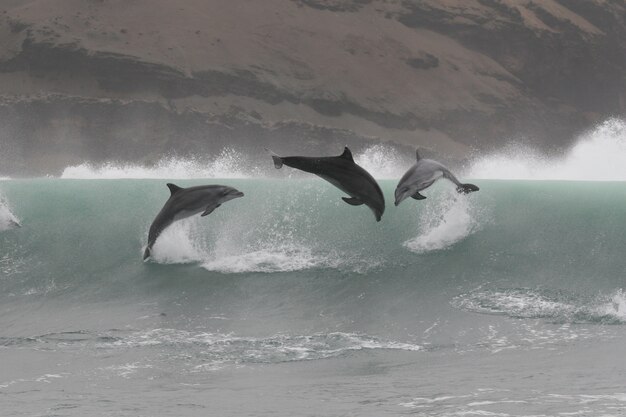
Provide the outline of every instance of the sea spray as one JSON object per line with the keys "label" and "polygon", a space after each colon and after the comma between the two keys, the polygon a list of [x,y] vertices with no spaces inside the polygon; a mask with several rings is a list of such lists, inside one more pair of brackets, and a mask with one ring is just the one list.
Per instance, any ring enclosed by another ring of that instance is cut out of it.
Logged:
{"label": "sea spray", "polygon": [[[360,273],[364,273],[380,265],[380,258],[360,256],[359,248],[344,250],[320,238],[315,233],[317,225],[312,219],[312,214],[318,210],[302,210],[289,206],[296,204],[300,201],[296,194],[315,194],[321,185],[312,186],[305,186],[296,192],[283,204],[279,201],[266,201],[254,206],[248,206],[252,209],[231,217],[221,208],[208,218],[194,217],[173,223],[161,235],[153,247],[151,262],[163,264],[183,264],[196,263],[208,271],[223,273],[266,273],[299,271],[313,269],[337,269]],[[281,213],[279,218],[259,216],[259,212]]]}
{"label": "sea spray", "polygon": [[472,200],[475,196],[458,195],[452,189],[447,191],[436,195],[428,200],[420,203],[424,207],[419,213],[419,234],[415,237],[404,242],[404,246],[413,252],[420,254],[428,252],[446,249],[461,241],[480,229],[481,215]]}
{"label": "sea spray", "polygon": [[559,157],[547,157],[537,150],[521,145],[508,145],[502,150],[482,157],[474,161],[466,174],[469,178],[490,179],[558,180],[597,181],[626,181],[626,121],[619,119],[608,119],[591,130],[581,135],[576,144],[563,155]]}
{"label": "sea spray", "polygon": [[376,179],[400,179],[404,173],[415,161],[403,155],[393,146],[381,144],[377,144],[369,147],[363,151],[356,153],[354,158],[356,163],[366,170]]}
{"label": "sea spray", "polygon": [[170,179],[217,178],[248,178],[258,174],[260,169],[249,163],[248,158],[238,151],[226,147],[216,157],[196,158],[165,157],[152,166],[147,166],[125,163],[109,162],[98,165],[87,163],[65,168],[61,176],[64,179],[136,179],[140,178],[153,179],[165,178]]}
{"label": "sea spray", "polygon": [[8,202],[1,194],[0,197],[0,231],[3,231],[15,228],[20,226],[20,222],[11,209]]}

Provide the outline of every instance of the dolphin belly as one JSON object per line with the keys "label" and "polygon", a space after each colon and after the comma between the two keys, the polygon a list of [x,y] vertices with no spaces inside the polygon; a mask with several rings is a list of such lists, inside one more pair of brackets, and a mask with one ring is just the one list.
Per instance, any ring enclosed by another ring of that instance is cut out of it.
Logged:
{"label": "dolphin belly", "polygon": [[182,210],[176,213],[174,217],[174,221],[176,221],[184,219],[203,212],[204,211],[204,207],[200,207],[202,208],[187,210]]}

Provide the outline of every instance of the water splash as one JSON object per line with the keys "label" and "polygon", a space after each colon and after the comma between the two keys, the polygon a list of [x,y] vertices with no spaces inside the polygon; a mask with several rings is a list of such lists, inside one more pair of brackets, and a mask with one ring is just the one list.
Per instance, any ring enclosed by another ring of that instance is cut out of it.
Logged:
{"label": "water splash", "polygon": [[[226,223],[217,227],[215,240],[201,231],[196,217],[176,222],[165,230],[154,245],[151,254],[151,261],[163,264],[181,264],[198,263],[203,268],[209,271],[224,273],[249,273],[253,272],[268,273],[299,271],[320,268],[330,268],[350,271],[361,274],[378,266],[379,262],[375,259],[363,258],[356,255],[350,256],[334,250],[326,250],[319,248],[312,242],[303,242],[297,238],[292,230],[286,229],[256,235],[239,231],[234,223]],[[239,224],[242,229],[246,229],[245,224]],[[258,231],[264,232],[262,225]]]}
{"label": "water splash", "polygon": [[420,213],[420,234],[402,244],[411,251],[419,254],[446,249],[463,240],[480,229],[480,218],[478,211],[474,206],[470,196],[459,195],[450,191],[441,194],[430,200]]}
{"label": "water splash", "polygon": [[15,228],[20,226],[20,222],[16,215],[12,212],[8,202],[0,195],[0,231],[3,231]]}
{"label": "water splash", "polygon": [[396,148],[389,145],[379,144],[368,147],[363,151],[355,155],[355,162],[367,171],[374,177],[378,179],[399,179],[404,173],[414,162],[407,157],[402,155]]}
{"label": "water splash", "polygon": [[454,298],[451,303],[454,307],[472,312],[486,314],[504,315],[515,318],[548,319],[555,322],[568,323],[587,323],[620,324],[626,323],[626,296],[623,289],[619,289],[608,295],[599,295],[590,299],[561,291],[538,290],[521,288],[519,289],[485,290],[479,290],[460,295]]}
{"label": "water splash", "polygon": [[538,151],[528,147],[517,145],[508,146],[504,150],[486,156],[474,161],[466,176],[472,178],[495,179],[538,180],[614,181],[626,181],[626,121],[614,118],[605,121],[581,136],[576,144],[565,154],[561,157],[555,158],[549,158],[543,155]]}
{"label": "water splash", "polygon": [[222,256],[218,254],[201,266],[210,271],[226,273],[264,272],[264,273],[297,271],[315,268],[333,268],[340,265],[340,260],[329,255],[317,254],[310,248],[302,245],[288,243],[277,245],[267,244],[256,249],[244,250],[240,253]]}
{"label": "water splash", "polygon": [[197,219],[187,218],[176,222],[164,230],[155,243],[151,251],[151,260],[158,263],[165,264],[184,264],[201,262],[207,250],[203,243],[202,239],[195,234]]}
{"label": "water splash", "polygon": [[66,167],[60,178],[67,179],[160,179],[164,178],[173,179],[214,178],[248,178],[257,174],[258,168],[249,168],[250,164],[242,153],[227,147],[221,151],[219,155],[212,159],[167,157],[160,160],[153,166],[145,166],[112,162],[96,165],[89,163]]}

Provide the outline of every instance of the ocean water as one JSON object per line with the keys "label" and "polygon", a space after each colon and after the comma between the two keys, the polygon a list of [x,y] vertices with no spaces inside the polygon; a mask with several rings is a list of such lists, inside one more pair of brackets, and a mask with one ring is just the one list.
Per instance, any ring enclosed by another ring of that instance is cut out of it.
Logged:
{"label": "ocean water", "polygon": [[[359,155],[379,179],[389,207],[378,224],[368,208],[345,205],[338,190],[317,178],[282,172],[276,179],[241,170],[232,151],[222,154],[209,167],[171,161],[155,168],[108,165],[69,167],[63,178],[0,180],[0,415],[15,416],[515,416],[626,416],[626,237],[626,184],[621,165],[590,182],[566,176],[579,161],[567,156],[551,165],[561,173],[542,172],[550,180],[498,178],[496,166],[507,155],[478,160],[466,170],[482,190],[464,197],[442,180],[424,193],[428,199],[393,206],[394,176],[407,168],[383,147]],[[179,186],[213,183],[234,186],[246,196],[227,203],[205,218],[195,217],[172,225],[158,240],[152,262],[141,262],[149,225],[169,195],[163,177],[170,170]],[[626,141],[617,121],[618,128],[607,131],[606,123],[584,136],[574,149],[605,140]],[[522,176],[536,171],[519,169]]]}

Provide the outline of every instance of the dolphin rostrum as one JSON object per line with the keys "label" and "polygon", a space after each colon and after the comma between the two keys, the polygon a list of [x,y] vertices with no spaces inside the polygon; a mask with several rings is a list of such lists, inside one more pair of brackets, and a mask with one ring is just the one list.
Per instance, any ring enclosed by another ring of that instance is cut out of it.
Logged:
{"label": "dolphin rostrum", "polygon": [[380,187],[371,175],[365,170],[354,162],[351,152],[346,146],[341,156],[329,157],[309,157],[297,156],[281,157],[272,153],[275,168],[279,169],[284,165],[317,175],[335,186],[350,196],[341,198],[348,204],[355,206],[364,204],[371,209],[375,216],[377,221],[380,221],[385,208],[384,198]]}
{"label": "dolphin rostrum", "polygon": [[201,216],[205,216],[211,213],[222,204],[235,198],[244,197],[243,193],[231,187],[218,185],[207,185],[184,188],[168,183],[167,185],[171,193],[170,197],[154,220],[149,229],[148,244],[145,250],[143,258],[145,260],[151,256],[151,250],[160,234],[170,225],[174,222],[194,215],[201,212]]}
{"label": "dolphin rostrum", "polygon": [[416,152],[416,163],[406,172],[397,185],[395,192],[395,205],[397,206],[404,200],[409,197],[418,200],[427,198],[419,193],[419,192],[427,188],[440,178],[446,178],[452,182],[457,186],[456,191],[465,194],[479,190],[478,186],[471,184],[463,184],[444,166],[440,163],[433,160],[421,158],[417,149]]}

